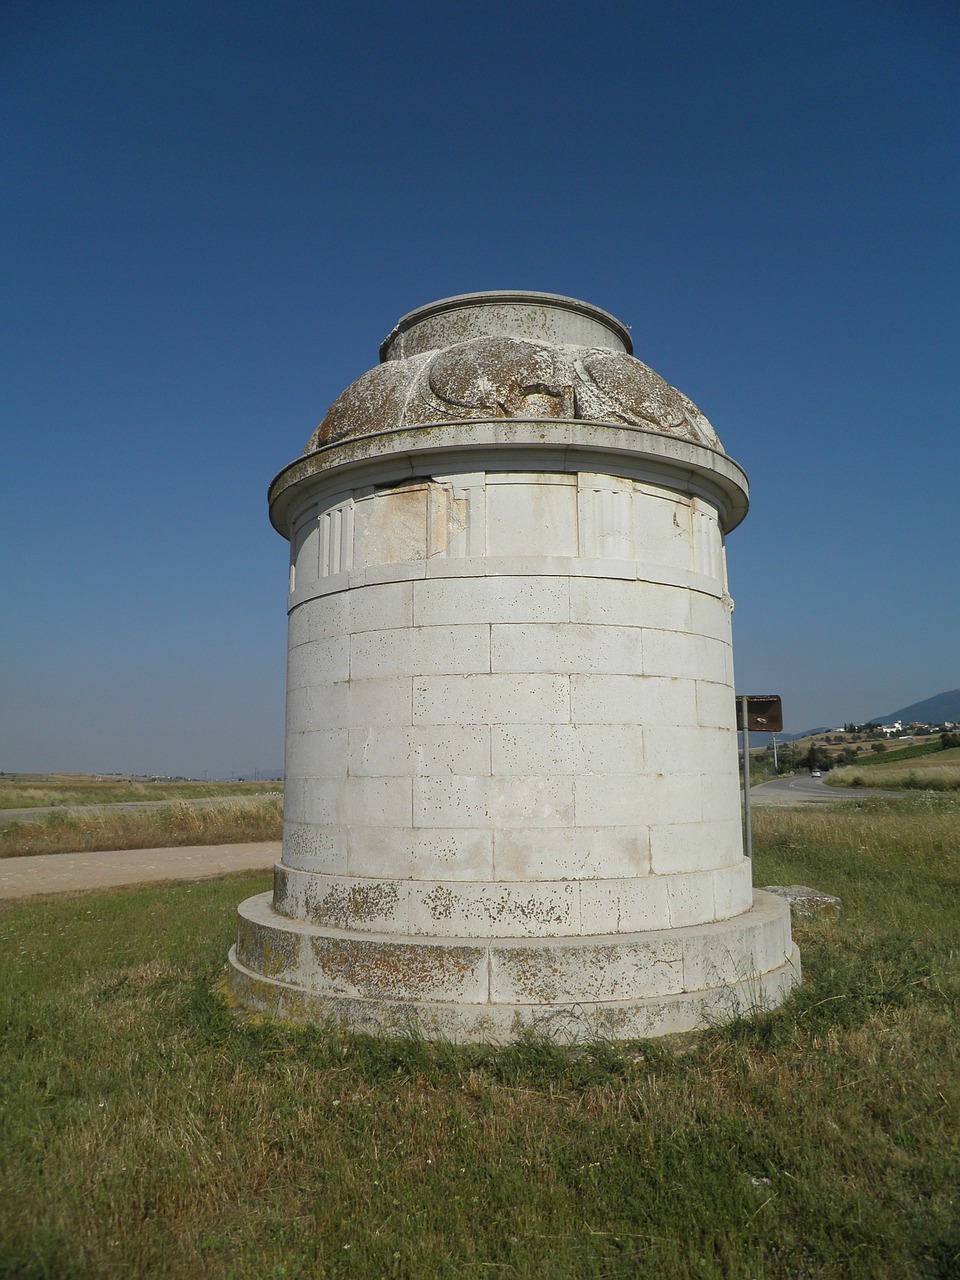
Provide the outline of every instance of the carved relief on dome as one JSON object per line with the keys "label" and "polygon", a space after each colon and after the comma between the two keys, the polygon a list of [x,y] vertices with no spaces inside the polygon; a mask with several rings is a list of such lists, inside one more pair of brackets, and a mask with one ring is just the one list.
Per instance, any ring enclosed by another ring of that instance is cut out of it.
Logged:
{"label": "carved relief on dome", "polygon": [[472,340],[436,354],[429,368],[429,388],[443,408],[446,416],[475,416],[541,418],[570,418],[575,416],[573,377],[569,359],[564,359],[564,349],[505,337],[486,337]]}
{"label": "carved relief on dome", "polygon": [[605,349],[540,343],[504,336],[486,336],[382,364],[362,375],[338,397],[306,445],[305,454],[342,439],[449,421],[480,418],[573,419],[629,425],[685,438],[715,449],[722,447],[710,423],[691,401],[635,357]]}
{"label": "carved relief on dome", "polygon": [[581,364],[583,375],[578,395],[583,411],[577,416],[618,421],[684,437],[717,448],[720,443],[710,423],[690,400],[642,362],[625,354],[598,351],[586,355]]}

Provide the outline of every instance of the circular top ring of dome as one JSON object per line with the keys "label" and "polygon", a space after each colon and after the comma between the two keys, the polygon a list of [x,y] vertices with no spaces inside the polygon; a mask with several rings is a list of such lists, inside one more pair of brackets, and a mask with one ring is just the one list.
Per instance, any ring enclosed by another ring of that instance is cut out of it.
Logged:
{"label": "circular top ring of dome", "polygon": [[381,362],[359,377],[334,402],[304,448],[305,455],[340,441],[413,428],[432,428],[457,421],[514,419],[584,421],[629,426],[684,438],[718,451],[723,448],[708,420],[689,399],[634,356],[629,332],[617,319],[596,306],[558,295],[514,290],[453,296],[418,308],[402,317],[380,348]]}
{"label": "circular top ring of dome", "polygon": [[379,363],[352,382],[332,403],[300,456],[276,477],[270,489],[271,519],[286,537],[294,505],[312,485],[342,482],[348,472],[378,475],[383,483],[439,466],[476,468],[495,459],[501,471],[509,454],[529,466],[531,448],[543,468],[602,467],[664,477],[671,487],[700,494],[718,506],[725,532],[740,522],[747,509],[747,478],[727,455],[712,426],[692,401],[634,356],[628,328],[602,309],[566,296],[525,291],[491,291],[441,299],[403,315],[381,346]]}
{"label": "circular top ring of dome", "polygon": [[534,291],[503,290],[462,294],[434,301],[411,311],[401,317],[379,348],[380,362],[401,359],[475,338],[491,336],[517,338],[531,341],[609,349],[630,355],[633,350],[631,335],[626,327],[611,314],[592,304],[566,296]]}

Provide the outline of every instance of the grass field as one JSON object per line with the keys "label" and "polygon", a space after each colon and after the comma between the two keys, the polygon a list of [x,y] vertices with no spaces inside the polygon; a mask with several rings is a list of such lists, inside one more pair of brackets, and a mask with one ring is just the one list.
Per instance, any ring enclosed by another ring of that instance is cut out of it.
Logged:
{"label": "grass field", "polygon": [[903,790],[960,791],[960,748],[952,748],[903,761],[877,759],[876,763],[871,760],[867,769],[858,764],[832,769],[824,775],[824,781],[831,785],[841,787],[870,787]]}
{"label": "grass field", "polygon": [[189,799],[260,794],[273,790],[282,791],[282,781],[232,782],[162,781],[77,774],[1,774],[0,779],[0,810],[11,809],[175,799]]}
{"label": "grass field", "polygon": [[645,1277],[862,1278],[892,1280],[960,1275],[960,959],[960,853],[957,798],[920,796],[896,803],[848,801],[841,811],[766,810],[755,813],[756,883],[805,883],[840,895],[845,907],[841,923],[797,926],[805,981],[783,1011],[672,1043],[600,1044],[567,1050],[534,1040],[498,1050],[345,1037],[328,1030],[238,1022],[217,992],[239,899],[268,887],[263,875],[2,904],[4,1069],[0,1079],[0,1275],[27,1280],[120,1277],[288,1280],[292,1277]]}
{"label": "grass field", "polygon": [[279,840],[282,833],[282,796],[265,799],[196,806],[175,803],[148,810],[72,812],[57,812],[35,819],[14,821],[0,826],[0,858],[101,850],[118,850]]}

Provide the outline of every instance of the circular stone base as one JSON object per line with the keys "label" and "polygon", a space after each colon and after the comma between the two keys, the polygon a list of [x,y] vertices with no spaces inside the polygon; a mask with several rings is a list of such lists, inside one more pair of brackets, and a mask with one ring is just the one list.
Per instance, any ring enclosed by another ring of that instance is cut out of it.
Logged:
{"label": "circular stone base", "polygon": [[293,1021],[331,1022],[341,1028],[393,1036],[410,1034],[454,1041],[507,1042],[528,1029],[564,1041],[646,1038],[701,1028],[780,1005],[800,978],[799,953],[791,941],[789,904],[774,895],[755,891],[753,909],[732,919],[691,927],[643,933],[551,939],[448,939],[424,941],[397,936],[353,934],[292,920],[274,911],[269,892],[247,900],[239,908],[238,942],[229,955],[228,990],[237,1008]]}

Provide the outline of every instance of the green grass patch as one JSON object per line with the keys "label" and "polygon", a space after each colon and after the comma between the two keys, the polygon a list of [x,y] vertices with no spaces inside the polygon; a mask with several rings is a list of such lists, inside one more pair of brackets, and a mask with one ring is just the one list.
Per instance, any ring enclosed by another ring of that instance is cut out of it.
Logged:
{"label": "green grass patch", "polygon": [[5,1053],[0,1095],[0,1275],[23,1277],[410,1277],[758,1277],[945,1278],[960,1274],[960,1071],[960,851],[955,798],[919,797],[899,803],[850,802],[839,812],[769,809],[755,813],[755,883],[807,883],[842,897],[843,920],[796,927],[806,977],[784,1010],[673,1042],[604,1043],[567,1050],[532,1037],[499,1049],[339,1035],[328,1028],[237,1021],[217,993],[238,901],[269,886],[264,875],[10,903],[0,906],[0,939],[7,959],[0,1014]]}
{"label": "green grass patch", "polygon": [[0,858],[45,854],[185,846],[197,846],[279,840],[282,834],[282,796],[266,800],[197,806],[174,804],[143,810],[55,812],[41,818],[15,821],[0,826]]}
{"label": "green grass patch", "polygon": [[944,749],[938,738],[936,741],[899,748],[891,749],[876,753],[863,751],[856,761],[856,768],[863,766],[873,768],[889,765],[898,765],[905,761],[929,757],[940,757],[940,760],[927,760],[927,764],[948,761],[956,762],[960,757],[960,750],[953,748]]}

